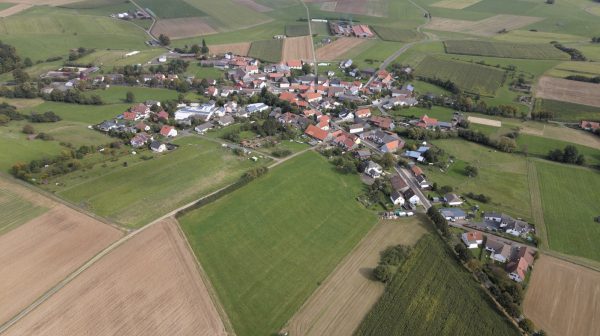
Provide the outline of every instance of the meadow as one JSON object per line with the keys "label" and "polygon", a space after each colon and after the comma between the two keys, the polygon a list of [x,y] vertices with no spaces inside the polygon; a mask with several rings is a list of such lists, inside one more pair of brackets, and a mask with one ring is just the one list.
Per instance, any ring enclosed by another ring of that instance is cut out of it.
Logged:
{"label": "meadow", "polygon": [[206,16],[206,14],[198,8],[189,4],[183,0],[171,0],[167,1],[157,0],[137,0],[137,3],[144,8],[150,9],[154,14],[160,18],[166,19],[171,18],[194,17]]}
{"label": "meadow", "polygon": [[249,51],[249,56],[255,58],[268,62],[279,62],[282,56],[283,40],[279,39],[270,39],[272,40],[253,41]]}
{"label": "meadow", "polygon": [[304,36],[309,35],[309,28],[307,23],[296,23],[292,24],[286,24],[285,27],[285,35],[289,37],[291,37]]}
{"label": "meadow", "polygon": [[189,213],[178,219],[195,253],[209,277],[233,325],[237,335],[270,335],[277,332],[345,256],[377,221],[374,215],[360,206],[354,198],[362,190],[362,184],[356,176],[338,174],[329,163],[317,153],[307,152],[275,168],[264,177],[202,208]]}
{"label": "meadow", "polygon": [[542,99],[536,99],[535,111],[543,111],[552,112],[553,116],[552,119],[554,120],[567,122],[578,123],[582,120],[591,120],[600,121],[600,107],[596,107],[567,102],[563,102],[549,99]]}
{"label": "meadow", "polygon": [[559,50],[550,44],[536,44],[510,43],[486,41],[468,40],[452,40],[448,41],[444,41],[446,52],[450,54],[459,54],[496,57],[511,58],[534,59],[553,59],[566,60],[570,59],[569,55]]}
{"label": "meadow", "polygon": [[600,225],[594,221],[594,217],[599,216],[598,207],[598,190],[600,190],[600,174],[596,171],[579,167],[559,164],[551,162],[535,161],[535,166],[539,180],[544,220],[548,235],[550,249],[567,254],[584,257],[593,260],[600,261],[600,253],[597,242],[600,237]]}
{"label": "meadow", "polygon": [[422,37],[415,30],[394,28],[383,26],[373,26],[371,27],[380,38],[385,41],[400,42],[412,42],[417,41]]}
{"label": "meadow", "polygon": [[6,189],[0,189],[0,211],[3,215],[0,219],[0,235],[44,213],[48,209],[38,206],[36,206],[24,199]]}
{"label": "meadow", "polygon": [[461,267],[442,241],[436,236],[430,234],[422,238],[417,244],[408,260],[400,267],[380,299],[355,332],[355,336],[372,335],[473,335],[484,336],[517,335],[521,334],[497,310],[491,300],[467,271]]}
{"label": "meadow", "polygon": [[[159,155],[150,154],[152,159],[146,160],[124,157],[115,164],[105,165],[98,164],[91,168],[78,171],[56,178],[52,182],[60,183],[59,187],[53,186],[54,191],[60,196],[93,212],[126,226],[138,227],[178,207],[235,181],[249,168],[260,163],[251,163],[246,157],[237,157],[216,143],[195,137],[183,137],[173,142],[181,147],[172,152]],[[126,168],[122,162],[129,162]]]}
{"label": "meadow", "polygon": [[416,75],[420,76],[452,81],[462,89],[468,92],[477,93],[483,95],[493,96],[498,89],[503,85],[505,75],[504,71],[492,67],[450,60],[445,60],[429,56],[422,60],[416,69]]}

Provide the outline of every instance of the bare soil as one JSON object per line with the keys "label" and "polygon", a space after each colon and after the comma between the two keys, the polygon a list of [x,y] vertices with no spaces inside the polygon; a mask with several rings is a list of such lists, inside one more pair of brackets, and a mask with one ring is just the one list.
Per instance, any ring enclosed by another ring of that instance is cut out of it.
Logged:
{"label": "bare soil", "polygon": [[535,323],[536,327],[544,330],[550,335],[577,335],[600,336],[600,304],[600,273],[547,255],[542,255],[535,264],[533,272],[524,301],[524,314]]}
{"label": "bare soil", "polygon": [[574,143],[598,149],[600,150],[600,138],[588,132],[567,127],[561,127],[549,125],[544,125],[542,130],[532,128],[525,126],[521,128],[522,133],[530,134],[547,138],[560,140]]}
{"label": "bare soil", "polygon": [[198,266],[186,243],[174,219],[167,219],[145,230],[103,258],[7,331],[7,335],[200,335],[228,335],[198,270]]}
{"label": "bare soil", "polygon": [[600,107],[600,84],[588,83],[544,76],[540,78],[536,91],[536,97],[586,105]]}
{"label": "bare soil", "polygon": [[[108,245],[122,236],[120,231],[63,205],[57,205],[46,213],[0,236],[0,272],[2,280],[0,284],[0,315],[0,323],[5,322],[16,314]],[[27,200],[34,201],[29,196]]]}
{"label": "bare soil", "polygon": [[372,269],[377,266],[380,256],[380,252],[390,245],[414,245],[427,230],[417,218],[392,221],[383,221],[377,224],[357,246],[341,263],[292,318],[285,329],[292,335],[315,336],[321,335],[340,336],[352,335],[370,309],[377,301],[384,291],[384,285],[372,279]]}
{"label": "bare soil", "polygon": [[494,120],[485,118],[475,117],[469,116],[468,119],[468,121],[476,124],[480,124],[490,126],[497,127],[501,127],[502,125],[501,121]]}
{"label": "bare soil", "polygon": [[178,39],[203,35],[216,34],[217,30],[211,26],[204,17],[192,17],[190,18],[160,19],[155,24],[151,32],[153,36],[158,36],[161,34],[167,35],[172,39]]}
{"label": "bare soil", "polygon": [[303,36],[301,37],[295,37],[287,38],[284,40],[282,52],[282,61],[295,60],[301,60],[312,61],[314,57],[313,58],[312,36]]}
{"label": "bare soil", "polygon": [[345,54],[350,50],[357,47],[368,40],[364,39],[346,37],[342,37],[331,43],[320,48],[316,50],[317,56],[318,61],[331,61],[338,60]]}
{"label": "bare soil", "polygon": [[211,54],[224,54],[228,52],[231,52],[236,55],[243,56],[247,56],[252,42],[242,42],[240,43],[223,44],[217,45],[209,45],[209,50]]}
{"label": "bare soil", "polygon": [[17,4],[7,9],[0,11],[0,17],[7,17],[21,12],[32,7],[34,5],[28,4],[23,3],[21,4]]}

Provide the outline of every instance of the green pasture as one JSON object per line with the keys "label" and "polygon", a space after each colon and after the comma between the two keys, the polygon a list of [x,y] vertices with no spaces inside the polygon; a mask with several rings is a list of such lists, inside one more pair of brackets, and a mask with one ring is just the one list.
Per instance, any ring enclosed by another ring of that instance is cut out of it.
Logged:
{"label": "green pasture", "polygon": [[470,40],[451,40],[449,41],[444,41],[446,52],[452,54],[458,54],[510,58],[537,59],[558,59],[566,60],[571,59],[569,55],[559,50],[550,44],[535,44],[511,43],[484,41]]}
{"label": "green pasture", "polygon": [[572,103],[540,98],[536,100],[535,109],[537,111],[547,111],[553,113],[553,120],[568,122],[578,123],[582,120],[596,120],[600,121],[600,108],[596,107]]}
{"label": "green pasture", "polygon": [[252,42],[249,52],[249,56],[258,59],[268,62],[279,62],[282,56],[283,40],[279,39],[273,39],[269,40],[258,41]]}
{"label": "green pasture", "polygon": [[372,26],[372,28],[381,39],[385,41],[400,42],[412,42],[417,41],[421,39],[421,35],[416,32],[416,30],[404,29],[393,28],[384,26]]}

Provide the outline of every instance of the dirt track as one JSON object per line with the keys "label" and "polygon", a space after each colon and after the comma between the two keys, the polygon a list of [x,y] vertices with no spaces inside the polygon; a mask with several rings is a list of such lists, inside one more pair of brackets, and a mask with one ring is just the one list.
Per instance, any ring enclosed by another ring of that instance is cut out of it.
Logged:
{"label": "dirt track", "polygon": [[175,220],[168,219],[148,229],[103,258],[7,331],[6,335],[227,335],[225,329],[198,272],[197,265],[177,227]]}
{"label": "dirt track", "polygon": [[381,283],[371,280],[371,271],[377,265],[381,251],[388,246],[398,244],[412,245],[427,231],[416,218],[397,221],[387,221],[378,224],[338,266],[334,271],[308,300],[289,322],[287,329],[291,335],[316,336],[320,335],[339,336],[351,335],[384,291],[384,287]]}
{"label": "dirt track", "polygon": [[595,336],[600,335],[600,285],[600,273],[595,271],[548,256],[542,255],[535,264],[533,273],[524,301],[524,314],[533,321],[537,327],[545,330],[549,335],[558,336],[578,335]]}
{"label": "dirt track", "polygon": [[497,127],[501,127],[502,125],[501,121],[499,121],[491,119],[476,117],[469,116],[468,119],[468,121],[476,124],[480,124],[490,126]]}
{"label": "dirt track", "polygon": [[295,60],[304,60],[312,62],[313,58],[312,47],[312,36],[303,36],[301,37],[293,37],[284,39],[282,54],[282,61]]}
{"label": "dirt track", "polygon": [[345,54],[350,50],[358,46],[367,41],[366,39],[352,38],[346,37],[342,37],[331,43],[316,50],[318,61],[331,61],[338,60]]}
{"label": "dirt track", "polygon": [[32,7],[34,5],[28,4],[17,4],[7,9],[0,11],[0,17],[7,17],[21,12]]}
{"label": "dirt track", "polygon": [[122,235],[120,231],[73,210],[63,205],[57,205],[53,209],[21,226],[5,234],[0,237],[0,273],[2,277],[0,284],[0,324],[8,320],[83,263]]}
{"label": "dirt track", "polygon": [[177,39],[196,36],[213,34],[217,32],[217,31],[207,23],[205,18],[193,17],[191,18],[161,19],[159,19],[153,27],[151,32],[154,36],[158,36],[163,33],[173,39]]}
{"label": "dirt track", "polygon": [[545,77],[540,78],[536,92],[536,97],[592,106],[600,107],[600,84],[588,83],[544,76]]}

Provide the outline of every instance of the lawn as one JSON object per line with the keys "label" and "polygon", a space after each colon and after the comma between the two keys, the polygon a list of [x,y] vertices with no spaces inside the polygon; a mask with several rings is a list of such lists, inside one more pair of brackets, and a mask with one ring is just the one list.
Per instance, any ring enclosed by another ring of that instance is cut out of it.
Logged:
{"label": "lawn", "polygon": [[402,108],[397,111],[392,110],[388,112],[395,116],[400,116],[417,119],[425,115],[429,117],[438,119],[440,121],[451,121],[453,116],[454,110],[449,108],[438,106],[434,106],[430,109],[420,107]]}
{"label": "lawn", "polygon": [[419,64],[416,70],[416,75],[426,77],[443,79],[452,81],[465,91],[476,93],[483,95],[493,96],[498,89],[503,85],[505,76],[504,71],[488,66],[481,65],[450,60],[439,59],[434,57],[428,56]]}
{"label": "lawn", "polygon": [[85,123],[89,125],[96,124],[108,119],[114,118],[118,115],[127,110],[132,104],[118,104],[96,105],[84,105],[55,102],[44,102],[43,104],[21,110],[24,114],[33,111],[41,113],[48,111],[52,111],[58,115],[64,120]]}
{"label": "lawn", "polygon": [[308,23],[305,22],[303,23],[286,24],[285,27],[285,35],[289,37],[305,36],[310,34],[309,30]]}
{"label": "lawn", "polygon": [[[53,187],[59,196],[82,206],[98,214],[130,227],[138,227],[180,206],[237,180],[247,168],[263,163],[252,163],[246,158],[235,156],[218,144],[195,137],[183,137],[174,142],[182,147],[172,152],[159,155],[152,155],[153,159],[145,161],[141,160],[125,167],[121,164],[108,166],[96,165],[90,169],[77,171],[60,177],[52,182],[59,182],[61,187]],[[131,157],[121,159],[127,161],[135,159]]]}
{"label": "lawn", "polygon": [[600,108],[596,107],[572,103],[538,98],[540,99],[536,99],[536,103],[535,107],[536,111],[545,111],[552,112],[553,116],[552,119],[559,121],[578,123],[582,120],[591,120],[600,121]]}
{"label": "lawn", "polygon": [[363,189],[360,181],[355,175],[342,175],[334,171],[331,165],[319,154],[308,152],[277,167],[266,176],[211,204],[190,213],[179,219],[191,245],[208,275],[233,325],[237,335],[273,335],[280,329],[343,258],[358,242],[376,221],[376,217],[357,203],[354,198]]}
{"label": "lawn", "polygon": [[178,98],[179,92],[173,90],[157,88],[135,87],[113,86],[107,89],[90,91],[89,94],[96,94],[100,96],[105,104],[126,104],[125,100],[127,92],[131,92],[134,94],[135,102],[138,103],[144,102],[148,100],[164,101],[169,100],[175,100]]}
{"label": "lawn", "polygon": [[0,235],[44,213],[47,209],[34,205],[11,192],[5,189],[0,189],[0,213],[4,214],[0,218]]}
{"label": "lawn", "polygon": [[499,313],[489,297],[484,293],[480,286],[467,271],[460,266],[441,240],[437,236],[427,235],[418,242],[408,260],[401,266],[382,296],[361,324],[355,334],[356,336],[377,335],[470,335],[484,336],[521,335],[518,331]]}
{"label": "lawn", "polygon": [[138,0],[136,1],[141,7],[150,9],[154,14],[160,18],[166,19],[171,18],[196,17],[206,16],[207,14],[202,11],[198,8],[189,4],[183,0],[171,0],[167,1],[161,0]]}
{"label": "lawn", "polygon": [[385,41],[400,42],[412,42],[420,40],[421,36],[414,30],[406,29],[402,29],[383,26],[373,26],[371,27],[380,38]]}
{"label": "lawn", "polygon": [[282,56],[283,40],[281,39],[272,39],[270,40],[265,40],[252,42],[249,52],[249,56],[258,59],[268,62],[279,62]]}
{"label": "lawn", "polygon": [[535,161],[541,194],[544,221],[547,229],[550,249],[560,252],[600,261],[600,249],[598,249],[598,241],[600,237],[600,224],[594,221],[594,217],[600,216],[598,192],[600,188],[600,174],[596,171],[578,167],[541,161]]}
{"label": "lawn", "polygon": [[459,54],[496,57],[509,58],[536,59],[553,59],[566,60],[571,59],[569,55],[559,50],[550,44],[536,44],[512,43],[485,41],[469,40],[451,40],[444,42],[446,52],[450,54]]}
{"label": "lawn", "polygon": [[62,148],[57,141],[28,140],[26,135],[22,133],[20,128],[11,126],[12,122],[9,126],[0,126],[0,170],[7,172],[16,162],[28,162],[32,160],[53,155],[59,154]]}
{"label": "lawn", "polygon": [[165,53],[165,49],[156,49],[142,50],[136,55],[125,57],[125,54],[134,50],[98,50],[77,60],[78,64],[93,64],[97,66],[101,66],[105,69],[117,66],[135,65],[140,64],[145,65],[154,58],[158,57],[160,55]]}

